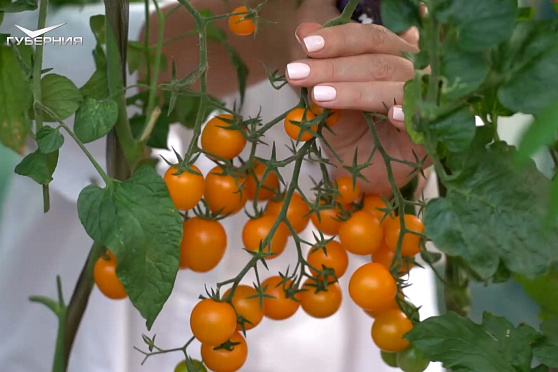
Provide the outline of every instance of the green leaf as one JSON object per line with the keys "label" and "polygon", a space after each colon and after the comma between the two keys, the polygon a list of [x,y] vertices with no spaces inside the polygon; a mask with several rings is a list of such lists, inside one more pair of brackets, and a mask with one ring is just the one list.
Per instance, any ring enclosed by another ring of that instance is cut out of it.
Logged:
{"label": "green leaf", "polygon": [[[169,123],[179,123],[183,125],[188,128],[193,128],[195,124],[197,113],[201,98],[194,96],[178,96],[174,109],[168,118]],[[168,106],[167,109],[163,111],[161,115],[167,115]],[[170,95],[166,92],[167,97],[165,102],[168,102]]]}
{"label": "green leaf", "polygon": [[59,129],[56,129],[49,126],[44,126],[36,133],[36,138],[39,149],[41,153],[47,154],[59,150],[62,146],[64,142],[64,136],[61,134]]}
{"label": "green leaf", "polygon": [[549,367],[558,368],[558,316],[544,321],[541,325],[541,331],[543,335],[543,339],[534,347],[533,352],[539,361],[549,366]]}
{"label": "green leaf", "polygon": [[105,42],[106,31],[105,24],[105,15],[95,15],[91,17],[90,18],[90,22],[89,20],[91,30],[93,33],[96,40],[97,44],[103,45]]}
{"label": "green leaf", "polygon": [[381,7],[381,16],[384,26],[397,34],[402,33],[412,27],[412,26],[419,25],[421,21],[419,4],[415,1],[411,0],[382,0]]}
{"label": "green leaf", "polygon": [[558,177],[555,172],[555,174],[554,178],[552,182],[551,193],[550,207],[549,214],[549,220],[551,221],[555,221],[558,216]]}
{"label": "green leaf", "polygon": [[444,367],[461,372],[509,372],[530,371],[531,353],[531,345],[537,338],[538,334],[529,326],[523,325],[516,328],[504,318],[499,318],[485,313],[482,326],[468,319],[451,312],[444,315],[429,318],[416,325],[405,337],[430,360],[443,362]]}
{"label": "green leaf", "polygon": [[531,20],[535,17],[536,11],[534,7],[522,7],[518,9],[518,14],[517,19],[520,20]]}
{"label": "green leaf", "polygon": [[[170,126],[169,117],[163,112],[159,117],[157,121],[149,139],[146,144],[148,146],[154,148],[164,149],[168,149],[167,143]],[[139,138],[143,132],[146,118],[145,115],[137,115],[130,118],[130,124],[133,134],[135,138]]]}
{"label": "green leaf", "polygon": [[[215,22],[211,22],[206,25],[206,34],[208,39],[221,43],[224,43],[226,40],[226,33],[215,24]],[[200,11],[200,15],[206,18],[208,17],[212,17],[213,13],[208,9],[204,9]],[[196,33],[200,31],[196,29]]]}
{"label": "green leaf", "polygon": [[448,8],[442,11],[436,13],[436,17],[444,23],[449,24],[457,38],[457,42],[460,48],[464,50],[473,52],[480,51],[493,47],[505,40],[510,36],[516,19],[518,6],[517,0],[494,0],[486,1],[454,0]]}
{"label": "green leaf", "polygon": [[[60,120],[65,120],[77,111],[81,104],[83,98],[79,90],[71,80],[63,76],[55,74],[49,74],[44,76],[41,80],[42,103],[53,111],[57,115]],[[45,114],[44,119],[47,121],[53,122],[57,120]]]}
{"label": "green leaf", "polygon": [[115,182],[104,189],[93,185],[89,186],[82,191],[78,200],[78,211],[80,219],[90,237],[109,248],[117,258],[117,274],[132,302],[146,320],[149,329],[171,293],[179,266],[180,243],[182,236],[182,218],[174,206],[163,179],[149,166],[143,166],[129,179],[123,182]]}
{"label": "green leaf", "polygon": [[248,68],[234,48],[227,42],[227,50],[232,64],[237,72],[237,80],[238,80],[240,96],[241,100],[241,105],[244,101],[246,87],[246,83],[249,72]]}
{"label": "green leaf", "polygon": [[547,273],[534,279],[530,279],[523,276],[516,276],[516,280],[520,283],[525,291],[540,307],[541,313],[541,317],[545,318],[554,317],[558,317],[558,270],[552,269]]}
{"label": "green leaf", "polygon": [[89,97],[93,98],[97,100],[101,100],[105,99],[109,96],[108,87],[107,74],[106,69],[102,68],[95,71],[89,79],[80,89],[80,91],[83,97]]}
{"label": "green leaf", "polygon": [[443,52],[442,57],[442,74],[446,79],[446,83],[443,88],[443,92],[446,98],[450,100],[459,99],[476,90],[480,87],[488,76],[489,68],[489,62],[485,54],[477,52],[466,52],[456,47],[455,44],[449,44]]}
{"label": "green leaf", "polygon": [[404,98],[403,109],[405,117],[405,122],[406,130],[412,140],[416,144],[424,144],[424,135],[415,125],[417,119],[416,114],[418,102],[422,99],[421,92],[421,88],[417,90],[416,84],[414,80],[409,80],[404,87]]}
{"label": "green leaf", "polygon": [[513,111],[531,114],[536,114],[556,101],[558,94],[558,49],[558,38],[551,22],[533,21],[525,21],[518,24],[502,58],[507,62],[506,70],[509,80],[501,86],[498,92],[499,99],[504,106]]}
{"label": "green leaf", "polygon": [[76,113],[74,128],[75,135],[83,142],[86,143],[94,141],[108,134],[115,124],[118,118],[118,104],[113,100],[98,101],[92,98],[87,97]]}
{"label": "green leaf", "polygon": [[544,146],[552,144],[555,140],[558,134],[558,101],[557,101],[541,112],[536,118],[533,124],[526,131],[521,140],[517,154],[520,163],[525,163],[529,158],[533,154]]}
{"label": "green leaf", "polygon": [[469,146],[475,136],[476,130],[475,117],[466,107],[438,120],[429,124],[432,133],[436,140],[444,144],[449,151],[456,152],[466,150]]}
{"label": "green leaf", "polygon": [[24,176],[30,177],[36,182],[43,185],[47,185],[53,180],[52,176],[56,168],[58,157],[58,150],[47,154],[43,154],[38,150],[26,156],[15,168],[15,173]]}
{"label": "green leaf", "polygon": [[554,2],[552,4],[553,8],[557,11],[555,12],[558,12],[558,3]]}
{"label": "green leaf", "polygon": [[[533,277],[543,274],[558,257],[556,253],[556,241],[558,241],[558,229],[549,227],[546,219],[550,181],[537,170],[534,162],[529,162],[524,169],[519,170],[515,164],[515,153],[513,148],[499,142],[486,148],[480,143],[475,147],[468,149],[469,157],[461,160],[462,168],[446,181],[447,197],[435,199],[429,202],[426,207],[424,220],[426,233],[438,248],[451,256],[460,256],[482,278],[489,278],[496,272],[501,260],[511,272]],[[458,163],[450,159],[451,164]]]}
{"label": "green leaf", "polygon": [[17,0],[14,2],[9,2],[4,5],[0,5],[0,12],[11,13],[17,13],[25,11],[30,11],[38,9],[38,0]]}

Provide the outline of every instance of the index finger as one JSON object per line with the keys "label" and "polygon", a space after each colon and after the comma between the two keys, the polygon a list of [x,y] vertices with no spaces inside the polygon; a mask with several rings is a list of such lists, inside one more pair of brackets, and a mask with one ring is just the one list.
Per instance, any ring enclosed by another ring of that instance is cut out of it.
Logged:
{"label": "index finger", "polygon": [[305,32],[308,28],[300,26],[297,30],[297,35],[308,56],[312,58],[327,58],[358,55],[370,53],[377,53],[401,56],[401,52],[410,52],[415,53],[419,51],[417,47],[409,43],[386,28],[375,24],[364,24],[350,23],[348,24],[321,29],[309,33]]}

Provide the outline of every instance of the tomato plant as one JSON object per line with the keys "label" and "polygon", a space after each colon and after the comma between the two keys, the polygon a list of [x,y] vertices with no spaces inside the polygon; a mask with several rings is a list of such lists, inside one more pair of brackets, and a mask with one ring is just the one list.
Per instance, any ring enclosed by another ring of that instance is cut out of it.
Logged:
{"label": "tomato plant", "polygon": [[413,328],[411,321],[398,309],[393,310],[388,310],[380,314],[376,317],[372,327],[372,338],[377,346],[383,351],[392,352],[398,352],[403,350],[409,346],[409,341],[404,338],[404,335]]}
{"label": "tomato plant", "polygon": [[116,273],[116,257],[109,251],[107,251],[107,257],[100,257],[95,264],[94,269],[94,279],[97,286],[102,293],[109,298],[114,299],[122,299],[127,297],[125,290]]}
{"label": "tomato plant", "polygon": [[[308,224],[310,220],[310,209],[299,193],[294,193],[292,196],[287,208],[286,217],[289,223],[297,234],[298,233],[302,232]],[[273,216],[279,216],[283,205],[283,201],[272,201],[274,200],[268,202],[265,212]]]}
{"label": "tomato plant", "polygon": [[248,353],[248,349],[246,341],[242,335],[238,332],[235,332],[230,338],[230,342],[231,346],[227,346],[215,347],[208,344],[202,344],[201,349],[201,353],[203,361],[213,372],[234,372],[240,369],[245,363]]}
{"label": "tomato plant", "polygon": [[271,259],[275,258],[283,252],[286,246],[288,237],[288,228],[283,224],[276,225],[276,218],[271,215],[262,215],[264,216],[249,220],[245,225],[242,232],[242,241],[247,250],[254,252],[262,251],[271,255],[266,258]]}
{"label": "tomato plant", "polygon": [[354,302],[363,309],[375,311],[387,309],[391,306],[395,297],[397,290],[397,285],[389,270],[379,264],[373,263],[368,263],[356,270],[351,277],[349,284],[349,293]]}
{"label": "tomato plant", "polygon": [[249,14],[238,14],[241,13],[247,13],[248,11],[247,6],[242,6],[237,8],[233,11],[233,15],[229,17],[229,27],[232,32],[238,35],[249,35],[253,34],[256,29],[256,25],[253,21],[249,19],[245,19]]}
{"label": "tomato plant", "polygon": [[224,255],[227,244],[227,238],[225,230],[219,221],[206,220],[200,217],[194,217],[184,222],[183,227],[183,238],[180,247],[180,267],[189,269],[198,272],[206,272],[211,270],[217,266]]}
{"label": "tomato plant", "polygon": [[[252,329],[260,323],[263,317],[263,307],[260,303],[260,299],[258,297],[258,292],[252,287],[244,285],[239,285],[235,290],[231,298],[231,301],[239,319],[239,323],[237,326],[237,330],[242,330],[243,326],[245,330]],[[224,295],[226,299],[231,293],[229,289]]]}
{"label": "tomato plant", "polygon": [[294,283],[291,281],[283,281],[280,277],[274,276],[276,277],[271,277],[262,282],[262,287],[264,288],[264,292],[268,297],[263,298],[263,305],[264,315],[269,318],[276,320],[283,320],[288,318],[295,314],[299,307],[300,303],[288,295],[290,289],[292,289]]}
{"label": "tomato plant", "polygon": [[203,344],[211,346],[218,346],[227,341],[233,334],[236,328],[237,319],[235,311],[230,304],[223,302],[218,302],[212,299],[206,299],[199,302],[192,311],[190,319],[190,325],[194,336]]}
{"label": "tomato plant", "polygon": [[364,211],[357,211],[349,219],[340,225],[339,236],[341,243],[346,250],[354,254],[363,255],[372,254],[382,246],[383,233],[379,222],[375,216]]}
{"label": "tomato plant", "polygon": [[196,206],[200,201],[204,193],[204,179],[200,171],[196,166],[192,165],[188,170],[178,174],[178,168],[170,167],[165,174],[164,179],[172,199],[177,209],[184,210],[189,210]]}
{"label": "tomato plant", "polygon": [[325,268],[329,268],[333,270],[336,278],[339,278],[343,276],[347,269],[349,260],[346,250],[342,247],[340,243],[336,241],[329,241],[323,246],[316,245],[308,252],[307,259],[308,262],[311,267],[311,272],[313,275],[317,275],[317,270],[322,270]]}
{"label": "tomato plant", "polygon": [[227,114],[215,117],[208,121],[203,130],[201,136],[201,141],[202,149],[213,155],[217,156],[224,159],[232,159],[238,156],[242,151],[246,144],[246,139],[239,129],[232,128],[232,123],[234,119],[232,115]]}
{"label": "tomato plant", "polygon": [[[296,141],[307,141],[313,138],[313,134],[304,127],[304,123],[311,121],[315,118],[315,114],[311,111],[306,110],[302,108],[295,108],[287,115],[284,121],[284,127],[286,132],[290,138]],[[310,129],[315,132],[318,128],[317,126],[313,126]]]}
{"label": "tomato plant", "polygon": [[225,215],[238,213],[245,205],[247,198],[247,194],[243,189],[245,179],[243,175],[235,178],[232,174],[228,174],[219,166],[217,166],[210,171],[205,180],[204,199],[212,212]]}
{"label": "tomato plant", "polygon": [[321,288],[321,284],[316,285],[314,280],[308,279],[303,286],[304,292],[301,292],[300,296],[301,306],[306,313],[311,316],[317,318],[325,318],[334,314],[340,307],[342,300],[342,294],[341,289],[338,283],[332,283],[327,285],[327,288]]}
{"label": "tomato plant", "polygon": [[201,361],[197,360],[191,360],[192,365],[192,369],[188,369],[187,362],[188,361],[183,361],[178,364],[177,365],[174,372],[207,372],[206,368]]}

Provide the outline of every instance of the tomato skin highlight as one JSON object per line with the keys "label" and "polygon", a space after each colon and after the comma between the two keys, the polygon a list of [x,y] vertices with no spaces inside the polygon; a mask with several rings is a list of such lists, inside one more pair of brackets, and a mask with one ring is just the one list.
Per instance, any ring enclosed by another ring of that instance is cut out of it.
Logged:
{"label": "tomato skin highlight", "polygon": [[190,319],[190,324],[193,334],[202,344],[206,344],[212,346],[218,346],[227,341],[232,336],[236,329],[237,319],[236,313],[231,305],[225,302],[218,302],[212,299],[204,299],[199,302],[192,311]]}
{"label": "tomato skin highlight", "polygon": [[344,205],[349,204],[355,201],[360,195],[360,187],[357,183],[353,188],[353,181],[351,177],[339,177],[335,182],[338,190],[340,194],[337,198],[337,202]]}
{"label": "tomato skin highlight", "polygon": [[215,166],[210,172],[206,178],[204,193],[204,198],[208,205],[210,210],[214,213],[219,212],[220,215],[236,214],[243,208],[247,200],[247,194],[243,188],[245,180],[245,176],[239,176],[237,180],[231,175],[223,175],[224,170],[219,166]]}
{"label": "tomato skin highlight", "polygon": [[387,310],[376,317],[371,330],[372,338],[374,342],[381,350],[391,352],[398,352],[403,350],[409,346],[409,341],[408,341],[402,337],[413,328],[412,322],[406,317],[404,313],[399,310]]}
{"label": "tomato skin highlight", "polygon": [[123,299],[127,297],[127,294],[121,282],[116,274],[116,258],[113,253],[107,250],[109,260],[107,260],[102,256],[98,258],[94,266],[94,270],[93,274],[95,283],[101,292],[107,297],[111,299]]}
{"label": "tomato skin highlight", "polygon": [[354,254],[361,255],[373,254],[378,249],[379,249],[383,241],[383,233],[378,220],[375,216],[363,211],[357,211],[346,221],[341,224],[339,232],[339,238],[341,243],[346,250]]}
{"label": "tomato skin highlight", "polygon": [[[276,320],[283,320],[288,318],[295,314],[301,303],[289,298],[287,299],[283,284],[280,284],[282,280],[280,276],[273,276],[260,283],[265,290],[265,294],[275,298],[264,297],[263,304],[264,315],[268,318]],[[285,284],[285,288],[289,288],[294,284],[290,280]]]}
{"label": "tomato skin highlight", "polygon": [[201,354],[203,361],[208,368],[214,372],[234,372],[239,370],[244,364],[247,358],[248,353],[248,349],[246,341],[242,335],[238,332],[235,332],[230,338],[230,342],[239,344],[233,346],[233,350],[230,351],[225,349],[214,350],[214,346],[202,343],[201,348]]}
{"label": "tomato skin highlight", "polygon": [[[246,36],[250,35],[254,33],[256,28],[255,23],[251,20],[241,20],[248,15],[246,14],[241,14],[237,15],[229,16],[229,29],[235,34],[241,36]],[[235,9],[234,9],[233,13],[241,13],[249,11],[246,6],[241,6]]]}
{"label": "tomato skin highlight", "polygon": [[277,175],[273,172],[269,173],[263,183],[261,181],[266,169],[266,164],[256,161],[253,169],[254,175],[250,174],[248,175],[244,186],[247,194],[248,200],[254,200],[256,196],[257,185],[260,184],[260,188],[258,192],[258,201],[268,200],[274,198],[279,188],[279,180]]}
{"label": "tomato skin highlight", "polygon": [[337,219],[339,211],[335,208],[331,209],[324,209],[310,215],[311,220],[313,224],[318,230],[324,234],[329,235],[338,235],[340,228],[342,222]]}
{"label": "tomato skin highlight", "polygon": [[326,318],[336,313],[340,306],[342,301],[342,294],[341,289],[338,283],[332,283],[328,285],[326,290],[316,291],[315,286],[310,286],[314,281],[308,278],[302,287],[307,290],[300,293],[301,306],[306,313],[311,316],[317,318]]}
{"label": "tomato skin highlight", "polygon": [[[318,269],[322,270],[324,266],[328,268],[332,268],[334,270],[335,274],[338,279],[344,275],[348,266],[349,259],[346,251],[338,241],[329,241],[325,247],[325,253],[323,248],[318,248],[314,247],[308,252],[307,259],[309,264]],[[317,271],[310,269],[313,276],[317,275]]]}
{"label": "tomato skin highlight", "polygon": [[227,246],[227,238],[225,230],[219,221],[207,220],[196,216],[185,221],[183,225],[183,238],[181,243],[180,268],[187,268],[196,272],[208,272],[217,266],[223,257]]}
{"label": "tomato skin highlight", "polygon": [[[326,124],[330,127],[332,127],[336,125],[339,121],[341,116],[341,110],[337,109],[330,109],[330,114],[327,118],[326,120]],[[311,102],[310,110],[317,116],[318,116],[323,113],[325,109],[313,102],[312,104]]]}
{"label": "tomato skin highlight", "polygon": [[[307,226],[310,220],[310,208],[299,193],[293,193],[287,211],[286,216],[296,233],[302,232]],[[279,216],[281,210],[283,205],[284,201],[269,201],[266,207],[266,214],[274,216]]]}
{"label": "tomato skin highlight", "polygon": [[171,167],[167,170],[164,176],[164,180],[167,186],[171,198],[175,206],[179,210],[187,211],[191,209],[199,203],[204,193],[204,179],[199,169],[195,166],[191,164],[190,169],[200,174],[194,174],[186,171],[178,175],[174,175],[174,173],[178,172],[178,169]]}
{"label": "tomato skin highlight", "polygon": [[[399,217],[386,219],[384,228],[385,238],[385,243],[392,251],[396,251],[398,241],[401,230],[401,222]],[[401,256],[410,257],[414,256],[420,252],[420,236],[412,233],[406,233],[403,238],[401,249]],[[409,230],[422,234],[424,230],[424,225],[416,216],[409,214],[404,215],[405,227]]]}
{"label": "tomato skin highlight", "polygon": [[[259,324],[263,318],[263,305],[261,308],[259,298],[249,298],[258,295],[258,292],[252,287],[245,285],[238,285],[232,297],[232,303],[237,314],[250,322],[244,322],[245,331],[253,328]],[[237,324],[236,328],[238,331],[242,330],[241,324]],[[226,299],[230,292],[230,288],[224,295]]]}
{"label": "tomato skin highlight", "polygon": [[[270,232],[276,221],[276,217],[271,215],[262,215],[264,216],[247,221],[242,232],[242,238],[245,248],[254,252],[258,252],[260,245],[263,243]],[[285,249],[289,235],[287,226],[282,222],[275,231],[271,241],[271,251],[275,254],[265,258],[267,259],[272,259],[280,255]],[[269,250],[269,246],[264,246],[263,251],[267,253]]]}
{"label": "tomato skin highlight", "polygon": [[376,263],[370,263],[363,265],[354,272],[349,281],[349,293],[354,302],[363,309],[374,311],[380,311],[388,309],[392,306],[397,292],[397,285],[395,280],[387,269],[381,265]]}
{"label": "tomato skin highlight", "polygon": [[218,157],[230,160],[238,156],[243,150],[247,141],[241,132],[237,129],[226,129],[231,127],[231,124],[221,119],[233,120],[233,116],[229,114],[223,114],[215,117],[208,121],[203,130],[201,136],[201,146],[203,150]]}
{"label": "tomato skin highlight", "polygon": [[[284,121],[284,127],[287,134],[290,138],[296,141],[304,142],[309,140],[313,138],[313,134],[305,130],[300,136],[301,129],[300,125],[295,124],[294,122],[302,123],[304,116],[306,119],[306,121],[310,121],[315,118],[315,114],[302,108],[295,108],[288,113]],[[315,133],[318,128],[317,126],[312,126],[311,128]]]}

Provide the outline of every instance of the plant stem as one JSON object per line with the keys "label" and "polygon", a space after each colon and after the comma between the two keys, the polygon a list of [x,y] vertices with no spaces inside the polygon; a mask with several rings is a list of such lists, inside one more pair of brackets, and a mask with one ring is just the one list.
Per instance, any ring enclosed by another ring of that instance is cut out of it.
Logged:
{"label": "plant stem", "polygon": [[[157,0],[153,0],[156,10],[158,21],[156,52],[156,57],[150,84],[148,101],[146,115],[145,127],[147,128],[151,119],[152,114],[155,107],[155,103],[157,96],[157,84],[159,79],[159,75],[162,55],[163,40],[165,23],[164,17]],[[149,60],[150,54],[149,50],[146,50],[146,61],[148,68],[148,80],[150,75],[150,65]],[[147,27],[148,27],[148,22],[146,25],[146,35],[149,35]],[[150,40],[147,36],[145,40]]]}
{"label": "plant stem", "polygon": [[434,104],[437,104],[439,89],[440,64],[439,57],[439,53],[438,49],[440,36],[440,26],[438,22],[435,17],[432,17],[430,24],[430,51],[429,49],[430,57],[430,61],[431,73],[429,81],[429,86],[427,96],[427,101]]}
{"label": "plant stem", "polygon": [[58,304],[57,308],[55,312],[58,318],[58,329],[56,343],[55,355],[53,363],[53,372],[65,372],[67,369],[67,359],[64,358],[64,351],[65,335],[66,321],[67,309],[64,303],[63,295],[62,290],[61,280],[59,276],[57,276],[57,282]]}
{"label": "plant stem", "polygon": [[[145,37],[144,44],[144,56],[146,64],[146,81],[148,84],[151,80],[151,74],[150,53],[151,47],[150,49],[149,37]],[[144,0],[145,21],[144,24],[145,31],[145,35],[150,35],[150,0]]]}
{"label": "plant stem", "polygon": [[323,27],[325,28],[348,23],[351,20],[352,16],[356,9],[359,3],[359,0],[350,0],[346,7],[344,9],[342,13],[337,17],[327,22]]}

